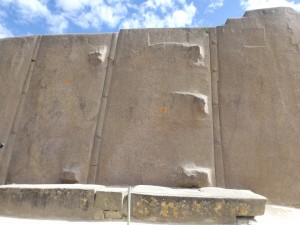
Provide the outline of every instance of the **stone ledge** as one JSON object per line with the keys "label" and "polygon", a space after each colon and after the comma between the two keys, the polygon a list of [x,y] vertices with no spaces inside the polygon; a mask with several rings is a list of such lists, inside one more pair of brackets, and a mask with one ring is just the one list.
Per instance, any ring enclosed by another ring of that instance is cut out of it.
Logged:
{"label": "stone ledge", "polygon": [[90,188],[68,188],[63,186],[59,187],[45,185],[45,188],[40,185],[25,185],[27,186],[19,185],[14,185],[10,186],[0,186],[0,214],[4,216],[14,216],[32,218],[59,218],[66,219],[64,218],[73,219],[91,219],[94,202],[94,190]]}
{"label": "stone ledge", "polygon": [[[135,186],[131,192],[131,219],[147,222],[165,222],[209,224],[215,223],[222,224],[235,223],[238,216],[251,217],[264,214],[266,198],[250,191],[238,190],[232,190],[210,187],[198,189],[179,189],[151,186]],[[0,215],[5,216],[12,216],[32,218],[48,218],[78,220],[122,220],[123,215],[127,215],[127,200],[123,201],[127,195],[127,188],[106,187],[98,185],[93,185],[65,184],[63,185],[8,185],[0,186]]]}
{"label": "stone ledge", "polygon": [[127,192],[127,188],[123,188],[107,187],[99,185],[66,184],[59,184],[31,185],[24,184],[20,185],[6,185],[0,186],[0,215],[9,216],[14,216],[32,218],[53,218],[57,219],[86,220],[98,220],[122,218],[123,202],[124,197]]}
{"label": "stone ledge", "polygon": [[220,224],[225,223],[235,223],[237,217],[252,217],[264,214],[265,207],[267,199],[250,191],[240,190],[233,190],[210,187],[198,189],[175,189],[151,186],[138,186],[132,190],[132,216],[136,219],[144,221],[157,222],[172,222],[181,223],[187,221],[197,223],[212,224],[216,223]]}

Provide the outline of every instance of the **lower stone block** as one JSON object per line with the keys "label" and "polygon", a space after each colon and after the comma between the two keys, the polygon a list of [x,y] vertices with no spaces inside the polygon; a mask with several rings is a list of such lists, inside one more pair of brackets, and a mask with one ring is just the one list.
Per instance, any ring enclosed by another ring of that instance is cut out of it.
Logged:
{"label": "lower stone block", "polygon": [[138,186],[132,190],[132,206],[131,204],[132,215],[135,219],[153,222],[175,222],[184,223],[189,222],[203,224],[221,224],[236,223],[236,216],[242,216],[249,217],[263,214],[265,209],[266,199],[262,196],[255,194],[251,191],[237,190],[231,190],[219,188],[184,189],[176,189],[157,187],[140,187]]}
{"label": "lower stone block", "polygon": [[94,207],[98,208],[105,211],[122,211],[123,209],[123,201],[125,194],[127,190],[126,188],[107,188],[100,191],[96,191],[96,193]]}
{"label": "lower stone block", "polygon": [[74,185],[5,185],[0,187],[0,214],[4,216],[12,216],[32,218],[48,218],[71,219],[89,220],[92,219],[95,192],[93,188],[88,186]]}

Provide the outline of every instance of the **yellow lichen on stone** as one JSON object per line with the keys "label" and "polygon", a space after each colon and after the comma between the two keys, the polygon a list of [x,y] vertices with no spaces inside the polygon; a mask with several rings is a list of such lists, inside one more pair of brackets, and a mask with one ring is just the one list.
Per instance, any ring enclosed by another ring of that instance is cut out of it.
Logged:
{"label": "yellow lichen on stone", "polygon": [[187,218],[189,213],[188,205],[183,203],[184,202],[186,202],[184,199],[181,203],[181,213],[183,217],[183,218]]}
{"label": "yellow lichen on stone", "polygon": [[149,213],[148,207],[147,209],[145,206],[144,211],[144,215],[148,215]]}
{"label": "yellow lichen on stone", "polygon": [[198,213],[200,213],[201,209],[201,204],[196,202],[196,200],[193,205],[193,209],[192,210]]}
{"label": "yellow lichen on stone", "polygon": [[167,203],[164,201],[163,200],[161,204],[161,208],[160,215],[163,217],[169,217],[168,212],[168,208],[169,208]]}
{"label": "yellow lichen on stone", "polygon": [[143,216],[147,216],[149,213],[149,211],[147,207],[143,207],[139,209],[138,212],[139,214]]}
{"label": "yellow lichen on stone", "polygon": [[82,208],[86,207],[88,203],[88,199],[84,197],[83,199],[82,197],[80,204],[80,208]]}
{"label": "yellow lichen on stone", "polygon": [[178,218],[179,214],[179,207],[178,206],[173,204],[173,214],[175,218]]}
{"label": "yellow lichen on stone", "polygon": [[242,204],[239,206],[239,210],[238,213],[239,211],[239,216],[244,216],[248,215],[247,205],[246,204]]}
{"label": "yellow lichen on stone", "polygon": [[232,207],[231,206],[230,211],[232,215],[237,215],[238,209],[238,207]]}
{"label": "yellow lichen on stone", "polygon": [[214,211],[219,215],[221,215],[222,205],[222,203],[218,202],[215,203]]}
{"label": "yellow lichen on stone", "polygon": [[152,206],[156,205],[158,201],[156,201],[158,200],[153,197],[151,197],[150,205]]}
{"label": "yellow lichen on stone", "polygon": [[171,201],[168,205],[168,207],[173,208],[174,208],[174,203],[172,202]]}
{"label": "yellow lichen on stone", "polygon": [[142,198],[141,197],[141,202],[144,203],[150,204],[149,203],[146,199]]}

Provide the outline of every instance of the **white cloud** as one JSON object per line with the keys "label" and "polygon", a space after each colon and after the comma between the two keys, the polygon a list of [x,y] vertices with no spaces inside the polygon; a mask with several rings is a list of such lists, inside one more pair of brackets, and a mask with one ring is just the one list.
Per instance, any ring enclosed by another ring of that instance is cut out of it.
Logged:
{"label": "white cloud", "polygon": [[[116,28],[120,27],[124,28],[153,27],[183,27],[196,25],[195,17],[197,9],[194,5],[193,1],[183,0],[143,0],[143,3],[138,3],[133,0],[0,0],[0,7],[8,11],[13,10],[16,15],[15,20],[19,23],[25,23],[29,24],[40,23],[45,23],[49,31],[53,33],[64,33],[72,24],[80,27],[84,29],[92,29],[101,30],[102,26],[107,26],[111,28]],[[221,4],[214,1],[216,5]]]}
{"label": "white cloud", "polygon": [[127,0],[108,0],[105,2],[102,0],[72,0],[74,1],[66,0],[56,0],[56,5],[57,9],[61,11],[66,19],[70,21],[80,27],[85,29],[92,28],[99,29],[104,24],[110,27],[114,28],[119,24],[121,20],[125,18],[128,12],[128,8],[131,6]]}
{"label": "white cloud", "polygon": [[7,28],[3,22],[3,20],[4,22],[7,16],[6,12],[5,12],[1,10],[0,11],[0,38],[11,37],[13,36],[12,32]]}
{"label": "white cloud", "polygon": [[44,19],[49,26],[49,30],[54,33],[61,33],[67,28],[68,24],[66,20],[63,15],[58,15],[54,14],[48,9],[47,4],[48,0],[29,0],[31,1],[25,0],[3,0],[0,2],[0,6],[4,7],[8,7],[13,6],[10,8],[13,8],[16,12],[16,19],[22,23],[30,23],[39,22]]}
{"label": "white cloud", "polygon": [[12,32],[2,24],[0,22],[0,38],[11,37],[13,36]]}
{"label": "white cloud", "polygon": [[167,16],[166,18],[167,22],[167,25],[170,27],[183,27],[189,25],[191,25],[193,21],[193,17],[195,16],[196,10],[195,6],[192,4],[188,5],[184,5],[183,9],[177,10],[175,10],[172,14]]}
{"label": "white cloud", "polygon": [[171,0],[148,0],[142,5],[144,5],[143,7],[154,10],[159,9],[164,13],[168,10],[167,9],[172,7],[173,5],[173,1]]}
{"label": "white cloud", "polygon": [[300,3],[295,3],[294,1],[282,0],[240,0],[240,5],[246,10],[250,10],[263,8],[282,7],[290,7],[298,11],[300,11]]}
{"label": "white cloud", "polygon": [[224,4],[224,0],[210,0],[210,2],[207,8],[206,8],[205,12],[212,13],[217,9],[223,6]]}
{"label": "white cloud", "polygon": [[60,33],[58,34],[64,33],[64,32],[68,27],[69,23],[63,15],[52,15],[47,17],[47,23],[50,25],[49,29],[51,33],[56,33],[54,34]]}
{"label": "white cloud", "polygon": [[31,1],[25,0],[19,0],[15,1],[18,7],[18,10],[24,18],[30,19],[41,16],[41,17],[48,16],[50,13],[46,5],[45,5],[38,0],[29,0]]}
{"label": "white cloud", "polygon": [[194,23],[194,19],[197,10],[193,3],[188,4],[185,0],[148,0],[143,4],[142,4],[139,11],[131,16],[122,21],[121,26],[123,28],[141,28],[139,27],[148,28],[174,27],[179,27],[192,26]]}
{"label": "white cloud", "polygon": [[[85,6],[89,6],[94,5],[92,4],[96,2],[95,1],[85,0],[56,0],[56,6],[64,11],[66,11],[70,12],[83,10]],[[101,3],[104,1],[100,0],[99,3]]]}

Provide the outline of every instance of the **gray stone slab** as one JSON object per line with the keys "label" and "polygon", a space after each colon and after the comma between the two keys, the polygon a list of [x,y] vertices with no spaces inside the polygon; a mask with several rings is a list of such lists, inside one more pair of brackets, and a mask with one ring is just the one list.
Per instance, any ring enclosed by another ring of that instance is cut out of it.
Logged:
{"label": "gray stone slab", "polygon": [[168,186],[180,186],[183,168],[187,166],[191,168],[203,167],[209,170],[209,176],[210,184],[215,185],[214,166],[213,139],[212,134],[213,130],[212,119],[210,70],[209,36],[205,29],[192,28],[194,29],[158,29],[120,30],[107,105],[98,165],[97,183],[109,185],[126,185],[149,184]]}
{"label": "gray stone slab", "polygon": [[48,218],[67,219],[88,220],[92,219],[95,189],[91,187],[59,186],[25,185],[15,185],[9,186],[0,186],[0,214],[3,216],[14,216],[30,218]]}
{"label": "gray stone slab", "polygon": [[101,35],[73,35],[43,36],[41,42],[20,121],[20,126],[17,133],[17,138],[15,142],[7,180],[8,183],[57,183],[64,182],[65,178],[63,172],[73,173],[79,183],[86,183],[89,171],[91,155],[105,77],[106,73],[107,57],[110,48],[111,34]]}
{"label": "gray stone slab", "polygon": [[0,39],[0,106],[0,141],[4,141],[5,145],[0,151],[0,184],[4,184],[6,179],[8,163],[10,161],[11,153],[10,149],[13,148],[15,131],[13,127],[19,107],[21,98],[24,85],[30,66],[36,43],[37,37],[26,37],[22,38],[16,38]]}
{"label": "gray stone slab", "polygon": [[226,25],[218,28],[218,55],[220,72],[219,79],[219,103],[223,153],[225,170],[226,187],[249,189],[266,196],[271,202],[285,204],[299,204],[300,186],[300,159],[299,149],[300,143],[300,104],[299,100],[300,88],[300,26],[300,14],[289,8],[275,8],[245,12],[245,18],[228,20]]}
{"label": "gray stone slab", "polygon": [[267,200],[262,196],[256,194],[250,191],[240,190],[231,190],[220,188],[216,188],[210,187],[198,189],[175,189],[151,186],[137,186],[132,191],[131,212],[134,219],[155,222],[168,222],[185,223],[188,221],[189,223],[208,224],[227,224],[236,222],[236,217],[251,217],[264,214],[265,206]]}

